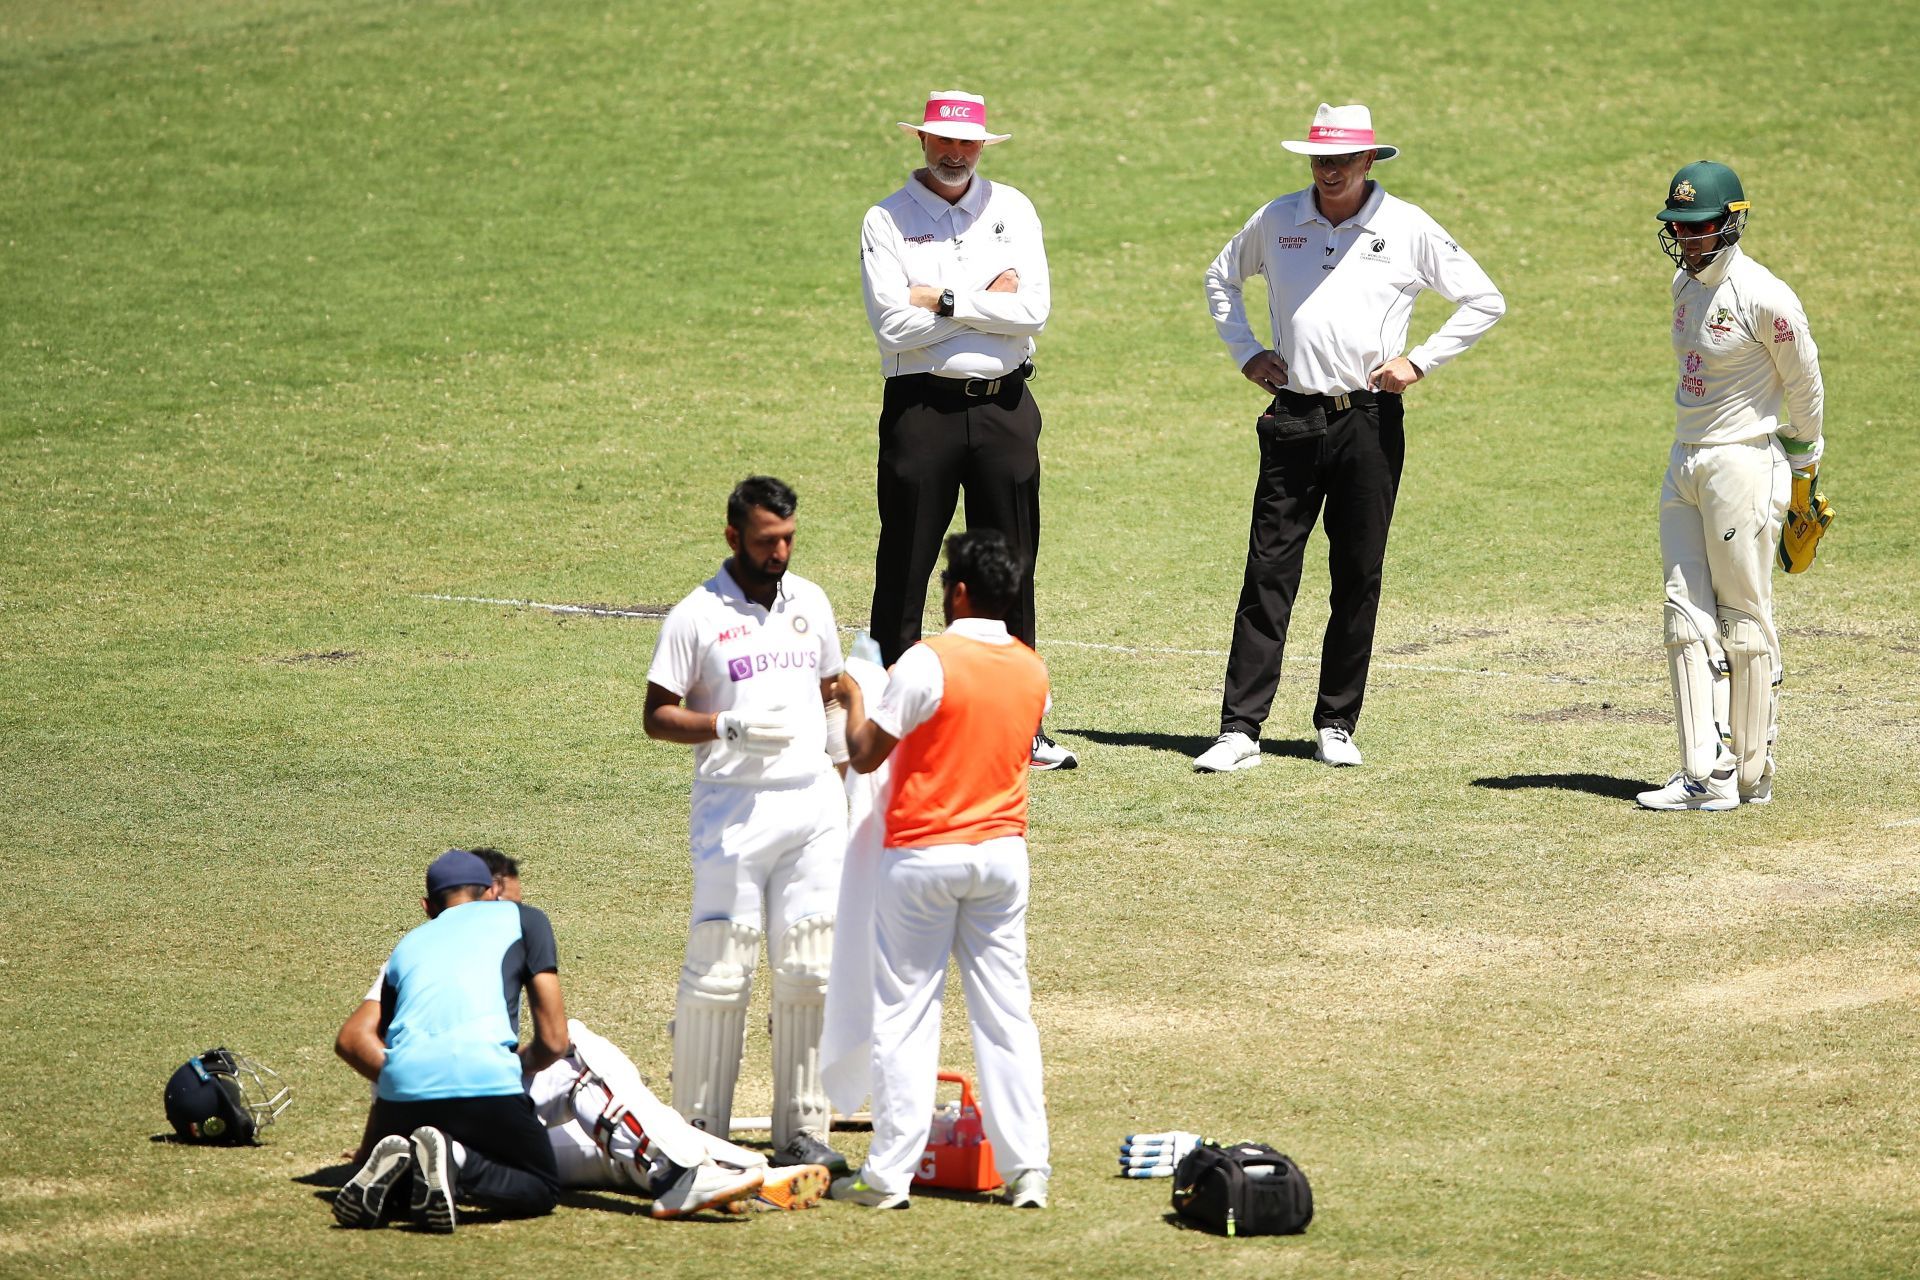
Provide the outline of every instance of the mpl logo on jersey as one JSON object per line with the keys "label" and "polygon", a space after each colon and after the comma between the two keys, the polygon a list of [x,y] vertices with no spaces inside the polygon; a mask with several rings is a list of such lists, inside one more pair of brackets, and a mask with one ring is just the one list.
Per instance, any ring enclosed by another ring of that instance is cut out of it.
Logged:
{"label": "mpl logo on jersey", "polygon": [[728,659],[729,681],[736,683],[770,671],[805,670],[817,670],[819,655],[817,650],[787,650],[738,656]]}

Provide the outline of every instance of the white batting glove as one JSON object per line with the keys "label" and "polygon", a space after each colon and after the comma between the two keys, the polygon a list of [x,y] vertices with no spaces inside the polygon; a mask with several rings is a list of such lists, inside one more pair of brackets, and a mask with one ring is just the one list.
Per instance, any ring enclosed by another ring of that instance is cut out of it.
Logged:
{"label": "white batting glove", "polygon": [[775,707],[748,711],[722,711],[715,716],[715,730],[717,740],[745,754],[766,757],[777,755],[792,742],[793,730],[782,713],[784,709]]}
{"label": "white batting glove", "polygon": [[1128,1135],[1121,1143],[1119,1149],[1119,1176],[1134,1178],[1171,1177],[1180,1161],[1203,1140],[1201,1135],[1184,1130]]}

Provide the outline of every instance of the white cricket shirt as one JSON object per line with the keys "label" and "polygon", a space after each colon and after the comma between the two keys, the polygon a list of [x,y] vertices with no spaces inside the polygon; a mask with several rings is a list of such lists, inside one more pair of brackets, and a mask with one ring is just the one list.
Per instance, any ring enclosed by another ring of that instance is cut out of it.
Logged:
{"label": "white cricket shirt", "polygon": [[842,656],[832,608],[822,589],[790,571],[782,577],[771,610],[748,599],[724,564],[716,574],[673,607],[663,625],[646,679],[682,697],[689,708],[699,713],[776,708],[795,732],[791,744],[776,756],[759,758],[715,740],[695,745],[696,781],[754,784],[808,780],[829,769],[820,681],[842,671]]}
{"label": "white cricket shirt", "polygon": [[1405,355],[1426,375],[1465,351],[1505,313],[1504,298],[1480,266],[1424,211],[1374,184],[1360,211],[1336,227],[1320,212],[1311,188],[1281,196],[1256,211],[1205,271],[1205,291],[1217,330],[1239,368],[1267,347],[1255,335],[1245,314],[1242,281],[1258,273],[1266,278],[1275,351],[1288,367],[1288,387],[1299,393],[1339,394],[1367,388],[1368,374],[1403,351],[1415,298],[1427,288],[1459,306],[1437,333]]}
{"label": "white cricket shirt", "polygon": [[[975,175],[966,194],[952,206],[915,179],[867,211],[861,233],[862,286],[867,312],[880,351],[882,376],[931,373],[958,378],[997,378],[1022,366],[1034,353],[1033,337],[1043,330],[1050,311],[1050,283],[1039,218],[1030,201],[1014,188]],[[908,290],[916,284],[954,291],[955,305],[951,319],[908,303]],[[1016,269],[1020,280],[1016,293],[987,292],[987,286],[1007,268]]]}
{"label": "white cricket shirt", "polygon": [[[1678,362],[1676,440],[1680,444],[1709,445],[1754,441],[1776,433],[1811,443],[1822,439],[1824,395],[1816,345],[1795,292],[1735,246],[1722,252],[1698,277],[1677,270],[1673,282],[1672,343]],[[1791,425],[1782,419],[1783,406],[1788,410]]]}

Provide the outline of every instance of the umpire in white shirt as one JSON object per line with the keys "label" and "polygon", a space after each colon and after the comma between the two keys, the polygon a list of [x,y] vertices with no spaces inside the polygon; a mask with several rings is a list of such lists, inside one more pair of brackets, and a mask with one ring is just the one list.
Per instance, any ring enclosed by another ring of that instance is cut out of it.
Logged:
{"label": "umpire in white shirt", "polygon": [[[1307,538],[1323,511],[1330,561],[1330,616],[1324,640],[1314,724],[1319,739],[1314,758],[1331,765],[1360,765],[1362,756],[1353,741],[1369,668],[1388,532],[1404,459],[1402,392],[1471,345],[1505,313],[1504,299],[1484,271],[1423,210],[1390,195],[1368,176],[1374,164],[1397,156],[1398,148],[1377,143],[1367,107],[1320,105],[1306,141],[1283,141],[1285,149],[1311,157],[1312,186],[1266,203],[1233,237],[1205,272],[1206,293],[1214,323],[1245,377],[1274,398],[1257,426],[1260,457],[1244,576],[1226,672],[1218,740],[1194,760],[1196,771],[1220,773],[1259,764],[1258,733],[1272,705]],[[1429,288],[1458,306],[1445,325],[1420,346],[1402,354],[1415,297]],[[1255,336],[1245,312],[1241,283],[1256,273],[1266,277],[1274,344],[1270,350]]]}
{"label": "umpire in white shirt", "polygon": [[[967,528],[1000,530],[1025,568],[1018,595],[1006,619],[1009,631],[1032,648],[1035,643],[1034,572],[1040,527],[1039,411],[1028,386],[1035,336],[1044,329],[1050,310],[1050,282],[1039,217],[1030,201],[1016,189],[976,176],[981,151],[1012,136],[988,132],[985,100],[955,89],[930,93],[920,123],[897,126],[918,138],[926,160],[903,187],[867,211],[860,236],[865,308],[877,342],[885,385],[880,418],[877,491],[880,524],[870,628],[888,667],[921,637],[926,588],[961,493],[965,489]],[[1074,768],[1078,759],[1041,731],[1035,734],[1030,764],[1037,769]]]}

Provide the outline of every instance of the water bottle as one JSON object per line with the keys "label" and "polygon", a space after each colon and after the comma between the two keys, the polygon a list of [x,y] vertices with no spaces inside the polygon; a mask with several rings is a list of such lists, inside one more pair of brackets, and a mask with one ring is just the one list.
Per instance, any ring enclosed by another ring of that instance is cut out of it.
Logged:
{"label": "water bottle", "polygon": [[857,632],[851,647],[849,656],[869,661],[877,665],[883,666],[881,651],[877,643],[869,633],[864,629]]}

